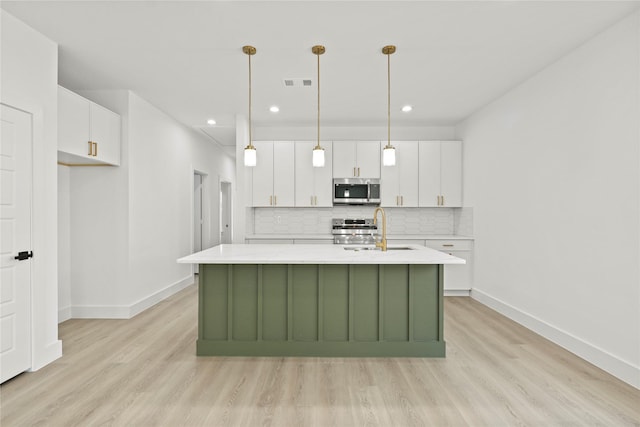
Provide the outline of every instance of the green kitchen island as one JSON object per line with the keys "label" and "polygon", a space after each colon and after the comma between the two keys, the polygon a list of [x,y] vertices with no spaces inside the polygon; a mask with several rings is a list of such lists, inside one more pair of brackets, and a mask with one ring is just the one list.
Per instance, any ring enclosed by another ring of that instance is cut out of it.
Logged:
{"label": "green kitchen island", "polygon": [[391,247],[385,252],[368,247],[357,248],[337,245],[252,245],[234,244],[216,246],[180,259],[180,263],[200,264],[197,356],[242,356],[415,357],[445,357],[445,346],[443,331],[443,264],[464,264],[462,259],[422,246]]}

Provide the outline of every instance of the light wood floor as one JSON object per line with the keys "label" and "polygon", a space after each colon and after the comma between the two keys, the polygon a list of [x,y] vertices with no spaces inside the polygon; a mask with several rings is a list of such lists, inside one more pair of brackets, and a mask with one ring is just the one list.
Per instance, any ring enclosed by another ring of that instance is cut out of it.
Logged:
{"label": "light wood floor", "polygon": [[193,285],[131,320],[71,320],[59,325],[65,356],[37,372],[23,374],[0,386],[0,426],[60,425],[170,426],[189,425],[226,426],[438,426],[442,425],[505,426],[603,425],[608,426],[640,425],[640,392],[474,301],[469,298],[448,298],[445,304],[445,334],[448,354],[446,359],[282,358],[196,358],[195,353],[197,296]]}

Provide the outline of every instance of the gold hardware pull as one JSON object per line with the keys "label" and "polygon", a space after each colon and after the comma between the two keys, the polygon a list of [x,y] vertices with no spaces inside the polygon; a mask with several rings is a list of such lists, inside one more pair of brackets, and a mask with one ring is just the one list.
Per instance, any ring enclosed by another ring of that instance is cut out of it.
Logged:
{"label": "gold hardware pull", "polygon": [[274,196],[270,195],[270,205],[273,205],[273,197]]}
{"label": "gold hardware pull", "polygon": [[440,196],[442,197],[442,204],[444,207],[445,203],[445,199],[444,195]]}
{"label": "gold hardware pull", "polygon": [[399,205],[399,196],[396,196],[396,205]]}
{"label": "gold hardware pull", "polygon": [[88,155],[91,156],[92,156],[93,152],[93,145],[92,141],[88,141],[89,148]]}
{"label": "gold hardware pull", "polygon": [[401,206],[403,206],[404,205],[403,196],[400,196],[401,200]]}
{"label": "gold hardware pull", "polygon": [[358,175],[357,175],[359,178],[360,174],[360,169],[358,166],[357,171],[358,169]]}
{"label": "gold hardware pull", "polygon": [[317,207],[317,196],[314,196],[314,203]]}
{"label": "gold hardware pull", "polygon": [[274,200],[274,205],[277,205],[277,196],[275,195],[273,196]]}
{"label": "gold hardware pull", "polygon": [[97,146],[98,146],[97,142],[93,142],[94,150],[93,156],[97,156],[98,155],[98,151]]}
{"label": "gold hardware pull", "polygon": [[355,178],[356,174],[356,169],[354,166],[353,171],[353,175]]}
{"label": "gold hardware pull", "polygon": [[454,244],[444,244],[441,246],[446,247],[454,247]]}

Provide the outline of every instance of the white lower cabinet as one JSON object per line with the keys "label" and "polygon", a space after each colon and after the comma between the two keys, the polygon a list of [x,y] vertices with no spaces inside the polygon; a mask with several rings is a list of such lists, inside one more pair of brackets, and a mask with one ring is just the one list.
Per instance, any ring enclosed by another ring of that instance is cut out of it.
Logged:
{"label": "white lower cabinet", "polygon": [[244,241],[248,244],[292,244],[294,243],[293,239],[247,239]]}
{"label": "white lower cabinet", "polygon": [[469,295],[472,287],[473,279],[473,240],[426,240],[426,246],[466,260],[466,264],[460,265],[446,265],[444,271],[444,285],[445,295]]}

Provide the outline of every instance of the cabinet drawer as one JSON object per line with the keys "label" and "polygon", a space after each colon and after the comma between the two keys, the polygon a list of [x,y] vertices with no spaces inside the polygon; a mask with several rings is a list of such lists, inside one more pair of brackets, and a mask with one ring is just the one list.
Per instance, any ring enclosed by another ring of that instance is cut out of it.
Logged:
{"label": "cabinet drawer", "polygon": [[473,241],[469,240],[426,240],[425,246],[434,249],[442,251],[472,250]]}

